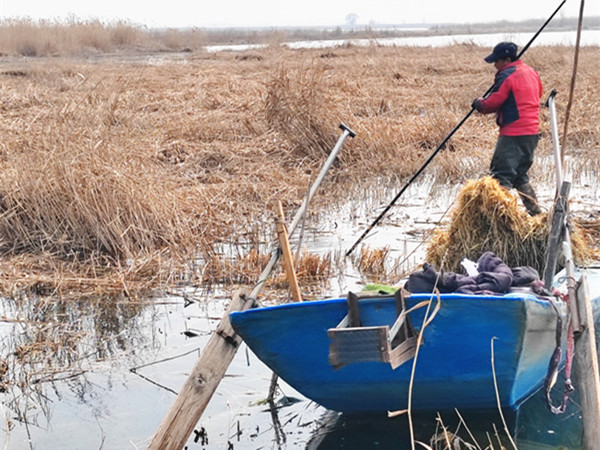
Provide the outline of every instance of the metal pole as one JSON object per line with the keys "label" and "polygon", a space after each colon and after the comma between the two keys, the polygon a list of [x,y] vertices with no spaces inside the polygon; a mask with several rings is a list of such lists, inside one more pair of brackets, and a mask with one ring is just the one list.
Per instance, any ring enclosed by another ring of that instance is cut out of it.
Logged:
{"label": "metal pole", "polygon": [[309,203],[316,192],[326,174],[335,160],[344,142],[348,136],[355,137],[356,133],[342,122],[339,127],[343,132],[330,154],[319,174],[310,189],[307,197],[297,212],[289,228],[289,236],[291,237],[307,208]]}
{"label": "metal pole", "polygon": [[553,89],[548,98],[545,104],[549,109],[550,113],[551,136],[554,150],[554,154],[556,178],[556,192],[558,193],[562,185],[563,179],[562,162],[556,115],[555,98],[557,91]]}
{"label": "metal pole", "polygon": [[[289,236],[292,235],[305,212],[309,203],[335,159],[347,137],[355,137],[356,133],[343,123],[339,125],[343,132],[330,154],[319,174],[310,189],[308,195],[297,212],[289,228]],[[281,255],[279,246],[272,252],[271,258],[265,267],[253,289],[249,296],[250,299],[256,299],[263,287],[279,259]]]}
{"label": "metal pole", "polygon": [[[441,143],[428,158],[422,166],[410,179],[403,187],[398,194],[394,197],[392,201],[365,231],[346,253],[345,256],[349,256],[356,247],[380,221],[396,202],[414,180],[418,177],[434,158],[445,146],[448,141],[471,115],[474,111],[474,108],[472,108],[467,114],[444,139]],[[567,1],[563,0],[553,13],[519,53],[517,57],[519,59],[531,45],[537,37]],[[492,91],[493,85],[483,94],[483,98],[486,96]]]}

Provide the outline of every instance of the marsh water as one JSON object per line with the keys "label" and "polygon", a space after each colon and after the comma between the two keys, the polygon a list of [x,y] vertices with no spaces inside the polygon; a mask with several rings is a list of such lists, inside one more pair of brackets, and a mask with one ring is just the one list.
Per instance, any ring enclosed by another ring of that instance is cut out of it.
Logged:
{"label": "marsh water", "polygon": [[[6,449],[127,449],[146,448],[224,313],[232,291],[221,287],[182,286],[157,299],[100,299],[66,303],[34,297],[0,300],[0,356],[44,339],[56,341],[56,350],[46,355],[44,370],[22,376],[23,384],[3,389],[0,443]],[[411,448],[407,416],[388,418],[384,415],[355,417],[329,411],[310,401],[280,379],[273,405],[266,402],[273,373],[243,344],[187,443],[187,449],[278,449],[299,448],[324,449]],[[406,192],[405,198],[367,239],[365,244],[375,248],[389,246],[394,256],[402,256],[407,266],[421,264],[424,252],[421,242],[425,233],[444,217],[459,187],[441,187],[425,181]],[[540,392],[530,398],[516,414],[507,414],[506,420],[519,448],[579,448],[581,425],[576,392],[572,397],[565,414],[555,417],[547,409],[543,396]],[[302,242],[313,252],[347,250],[386,202],[378,199],[345,204],[334,212],[310,215]],[[506,445],[507,434],[498,411],[481,411],[473,413],[448,411],[435,414],[413,416],[414,439],[427,443],[444,426],[467,442],[498,449],[500,440]],[[350,262],[322,288],[323,298],[363,287],[360,276]],[[597,216],[600,203],[600,186],[595,182],[572,189],[573,207]],[[553,187],[539,188],[542,205],[550,206],[553,196]],[[78,339],[74,350],[66,351],[58,344],[70,339]],[[23,369],[15,365],[7,370],[18,371]],[[390,185],[390,194],[398,187]]]}
{"label": "marsh water", "polygon": [[[385,46],[414,46],[418,47],[427,46],[436,47],[457,44],[470,44],[484,46],[492,46],[503,40],[510,40],[522,45],[529,41],[534,33],[499,33],[465,34],[405,37],[368,39],[318,40],[292,42],[285,44],[291,48],[297,49],[304,48],[322,48],[346,45],[367,46],[375,44]],[[576,31],[547,31],[540,35],[536,43],[538,45],[574,45],[576,40]],[[588,30],[582,31],[580,44],[586,46],[600,46],[600,30]],[[263,47],[267,45],[215,45],[207,47],[208,52],[217,52],[225,50],[239,51]]]}

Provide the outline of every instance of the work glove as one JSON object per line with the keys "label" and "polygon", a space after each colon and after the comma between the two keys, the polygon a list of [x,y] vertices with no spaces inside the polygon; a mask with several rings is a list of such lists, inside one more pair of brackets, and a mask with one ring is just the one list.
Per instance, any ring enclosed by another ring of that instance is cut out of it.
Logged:
{"label": "work glove", "polygon": [[482,107],[480,98],[477,98],[472,102],[471,107],[479,112],[481,112]]}

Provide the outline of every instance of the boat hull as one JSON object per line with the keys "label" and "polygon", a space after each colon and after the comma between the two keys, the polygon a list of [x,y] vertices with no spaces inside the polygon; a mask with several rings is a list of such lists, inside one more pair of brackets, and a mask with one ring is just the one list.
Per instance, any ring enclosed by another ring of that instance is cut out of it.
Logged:
{"label": "boat hull", "polygon": [[[232,313],[229,317],[234,328],[258,357],[278,375],[302,394],[329,409],[350,413],[374,412],[406,409],[409,405],[414,410],[442,410],[456,408],[483,409],[497,407],[496,390],[502,407],[514,408],[542,386],[555,345],[557,314],[549,301],[527,294],[510,294],[502,296],[473,296],[457,294],[444,294],[439,297],[440,308],[432,322],[424,329],[423,342],[416,357],[395,369],[383,362],[359,362],[336,369],[329,364],[329,329],[337,326],[347,313],[346,299],[335,299],[282,305]],[[394,297],[360,300],[359,307],[362,326],[393,325],[396,315]],[[431,300],[431,313],[438,299],[418,293],[407,300],[408,309],[421,302]],[[426,311],[424,307],[410,313],[411,322],[417,331],[421,328]],[[558,313],[564,317],[565,309],[561,303]]]}

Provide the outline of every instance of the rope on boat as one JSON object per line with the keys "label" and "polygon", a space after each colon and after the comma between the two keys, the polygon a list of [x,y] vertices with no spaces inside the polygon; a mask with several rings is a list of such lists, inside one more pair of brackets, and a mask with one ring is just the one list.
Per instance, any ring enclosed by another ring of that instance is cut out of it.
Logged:
{"label": "rope on boat", "polygon": [[[558,407],[553,404],[550,394],[558,378],[559,369],[562,356],[562,321],[556,305],[552,297],[547,297],[557,314],[556,335],[556,347],[550,360],[547,375],[545,381],[545,394],[548,407],[551,412],[556,415],[561,414],[565,412],[568,400],[570,395],[574,390],[571,380],[571,374],[574,351],[574,336],[573,325],[568,312],[567,314],[568,326],[566,347],[565,366],[564,370],[565,384],[562,401]],[[568,300],[568,295],[563,295],[555,291],[555,296],[559,297],[566,303]]]}

